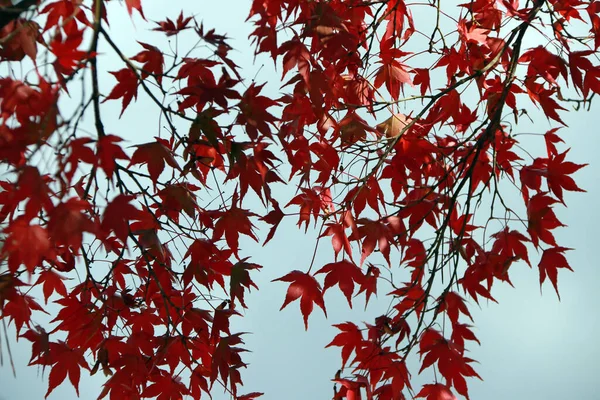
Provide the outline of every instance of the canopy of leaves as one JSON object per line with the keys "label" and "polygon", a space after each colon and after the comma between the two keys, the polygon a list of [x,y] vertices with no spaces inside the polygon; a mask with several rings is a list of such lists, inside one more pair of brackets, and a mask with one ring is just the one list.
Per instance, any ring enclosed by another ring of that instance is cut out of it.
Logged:
{"label": "canopy of leaves", "polygon": [[[600,89],[600,2],[559,0],[436,2],[337,0],[253,0],[248,15],[254,54],[271,56],[283,78],[274,91],[237,66],[226,32],[217,32],[185,9],[151,22],[144,13],[144,0],[24,0],[18,3],[0,0],[0,225],[3,241],[0,253],[0,316],[33,346],[30,364],[49,371],[47,397],[62,383],[78,388],[82,370],[107,376],[99,398],[124,399],[199,399],[224,388],[233,400],[253,400],[263,393],[243,391],[244,333],[234,331],[231,320],[251,311],[259,270],[279,268],[284,309],[297,299],[305,329],[316,304],[326,315],[326,294],[339,290],[351,308],[357,296],[367,304],[373,295],[385,296],[390,304],[373,322],[342,322],[328,347],[341,348],[341,369],[332,375],[336,399],[456,399],[455,394],[469,399],[468,381],[479,376],[466,352],[478,340],[466,319],[472,320],[470,308],[482,298],[493,300],[494,283],[509,282],[513,270],[537,262],[541,286],[548,279],[558,295],[558,274],[570,269],[565,247],[557,243],[556,230],[564,226],[555,211],[569,200],[566,192],[581,192],[574,175],[586,165],[570,161],[559,131],[569,102],[585,106]],[[271,260],[267,266],[253,263],[252,252],[285,233],[279,225],[290,220],[316,240],[313,253],[296,260]],[[533,105],[545,116],[553,128],[539,133],[540,148],[524,149],[519,126]],[[144,118],[157,124],[152,133],[143,131],[133,143],[123,122],[142,101]],[[435,381],[413,388],[412,373],[435,369]],[[121,16],[132,19],[138,37],[115,34]],[[58,308],[50,323],[40,324],[41,298]],[[414,371],[404,362],[412,352],[420,355],[421,369]],[[330,258],[321,268],[313,268],[317,251]],[[506,188],[517,187],[517,196],[507,197]]]}

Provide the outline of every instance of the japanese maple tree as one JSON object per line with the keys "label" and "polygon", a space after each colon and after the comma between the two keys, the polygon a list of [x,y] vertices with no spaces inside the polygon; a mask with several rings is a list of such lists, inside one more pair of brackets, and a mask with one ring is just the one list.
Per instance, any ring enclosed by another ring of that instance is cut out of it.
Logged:
{"label": "japanese maple tree", "polygon": [[[281,75],[280,92],[274,95],[237,65],[226,35],[184,9],[154,22],[144,15],[144,0],[25,0],[17,3],[0,0],[0,224],[3,240],[0,256],[0,320],[15,327],[18,338],[31,342],[31,364],[48,372],[48,397],[59,384],[72,384],[78,392],[82,370],[107,376],[100,398],[120,399],[206,397],[214,390],[226,390],[235,400],[251,400],[263,394],[243,390],[244,334],[231,329],[230,319],[241,317],[257,273],[273,266],[256,264],[239,242],[249,240],[265,245],[283,231],[277,229],[284,219],[293,219],[301,231],[318,231],[315,251],[328,252],[331,261],[321,266],[308,254],[302,270],[289,270],[271,284],[282,290],[282,309],[297,301],[306,330],[315,306],[327,314],[327,292],[340,290],[350,307],[358,296],[365,304],[376,295],[389,298],[390,306],[371,322],[341,322],[328,347],[340,348],[340,369],[331,373],[337,399],[468,398],[468,380],[480,377],[467,349],[478,342],[469,308],[483,300],[494,301],[494,283],[507,282],[516,266],[538,266],[540,286],[548,279],[558,295],[558,274],[570,268],[567,249],[553,235],[563,225],[555,210],[566,206],[565,191],[582,191],[573,175],[585,165],[572,162],[560,134],[568,130],[562,120],[568,109],[586,107],[600,88],[600,1],[579,0],[470,0],[461,4],[442,0],[255,0],[248,4],[255,55],[272,59]],[[143,97],[150,105],[145,114],[156,119],[157,131],[139,134],[137,143],[127,138],[119,121]],[[520,125],[533,107],[542,111],[551,125],[531,135],[540,145],[522,144]],[[114,19],[127,13],[139,36],[114,35]],[[410,377],[430,368],[437,371],[431,382],[417,388]],[[422,368],[413,371],[406,363],[410,353],[419,355]],[[120,105],[120,114],[105,112],[110,102]],[[99,84],[110,77],[111,87]]]}

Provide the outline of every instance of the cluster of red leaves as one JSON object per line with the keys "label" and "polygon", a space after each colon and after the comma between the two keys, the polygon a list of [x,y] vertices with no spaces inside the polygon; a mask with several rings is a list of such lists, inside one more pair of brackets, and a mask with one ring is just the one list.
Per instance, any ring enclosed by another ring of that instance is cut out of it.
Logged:
{"label": "cluster of red leaves", "polygon": [[[246,292],[257,287],[251,278],[261,267],[242,255],[244,238],[260,242],[258,228],[269,228],[262,245],[276,237],[283,218],[297,216],[299,227],[322,226],[318,240],[331,240],[334,260],[317,270],[294,270],[275,280],[289,283],[282,309],[299,298],[305,328],[315,304],[326,313],[324,292],[337,286],[352,307],[352,298],[364,293],[365,303],[383,287],[391,286],[392,308],[361,328],[350,321],[335,326],[341,331],[328,346],[341,347],[342,367],[334,379],[337,399],[403,400],[409,395],[430,400],[454,399],[453,391],[468,398],[467,378],[479,377],[466,354],[466,342],[479,342],[463,317],[471,318],[467,300],[491,299],[494,281],[509,282],[510,267],[519,260],[531,265],[530,249],[542,250],[538,266],[541,285],[547,277],[558,293],[558,268],[571,268],[553,233],[561,225],[553,208],[565,202],[564,191],[581,191],[571,175],[584,166],[566,160],[568,151],[558,152],[558,127],[545,132],[546,155],[528,160],[505,118],[522,116],[531,103],[559,125],[569,82],[583,103],[599,91],[600,66],[594,63],[600,43],[600,2],[473,1],[443,10],[431,7],[427,26],[418,26],[417,7],[402,0],[367,2],[356,0],[253,0],[250,12],[255,50],[281,62],[285,90],[277,99],[268,97],[264,85],[244,85],[239,67],[230,59],[227,38],[183,15],[155,23],[153,30],[164,36],[190,35],[209,55],[193,47],[184,57],[144,38],[139,52],[127,57],[110,33],[108,1],[42,0],[31,21],[18,16],[0,31],[0,60],[34,64],[33,72],[20,79],[0,76],[0,161],[6,174],[0,184],[0,224],[4,238],[0,258],[0,317],[14,323],[18,336],[32,342],[31,364],[50,369],[48,395],[67,378],[77,391],[82,368],[93,374],[100,370],[108,377],[100,397],[119,399],[200,397],[211,392],[216,381],[237,400],[252,400],[262,393],[240,394],[243,334],[230,331],[230,319],[246,306]],[[143,94],[161,117],[160,136],[127,150],[122,135],[106,133],[100,109],[113,99],[121,101],[121,116]],[[440,380],[414,390],[406,360],[412,349],[418,349],[422,370],[436,368]],[[103,55],[96,51],[102,40],[122,65],[112,72],[116,85],[106,93],[97,83]],[[91,92],[83,90],[80,110],[57,109],[58,99],[78,82],[92,82]],[[517,204],[508,207],[498,187],[503,180],[520,186],[525,215],[519,217]],[[51,297],[59,309],[49,326],[36,325],[35,315],[44,310],[34,296],[39,286],[46,304]],[[523,48],[527,31],[533,26],[557,39],[554,47]],[[573,36],[568,27],[572,21],[587,24],[595,43]],[[299,188],[293,199],[282,199],[274,184],[293,183]],[[144,18],[141,0],[124,1],[131,18]],[[432,39],[416,53],[410,51],[416,32]],[[266,210],[247,209],[249,192],[259,197]],[[93,132],[78,128],[84,114],[93,118]],[[443,31],[439,20],[455,21],[454,31]],[[391,268],[403,283],[387,279]],[[492,208],[480,206],[486,192]],[[444,289],[437,295],[431,288],[442,283]],[[442,75],[442,84],[435,87],[435,75]],[[49,59],[52,69],[38,67]],[[439,21],[432,34],[428,23]],[[34,19],[46,19],[43,29]]]}

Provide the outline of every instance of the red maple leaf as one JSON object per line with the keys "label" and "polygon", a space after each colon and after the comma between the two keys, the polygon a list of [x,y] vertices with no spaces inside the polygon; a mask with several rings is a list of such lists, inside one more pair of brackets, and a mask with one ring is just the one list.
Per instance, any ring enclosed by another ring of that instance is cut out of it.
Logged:
{"label": "red maple leaf", "polygon": [[37,42],[40,35],[40,26],[35,22],[19,18],[12,22],[4,25],[0,31],[0,38],[2,41],[2,46],[0,50],[0,58],[12,61],[22,61],[26,54],[31,60],[35,61],[37,54]]}
{"label": "red maple leaf", "polygon": [[128,160],[129,158],[117,143],[122,141],[123,139],[114,135],[106,135],[98,139],[96,156],[98,165],[103,169],[108,177],[111,178],[116,167],[116,161],[119,159],[124,159]]}
{"label": "red maple leaf", "polygon": [[491,236],[495,239],[492,249],[492,254],[503,255],[514,260],[523,259],[530,265],[527,248],[525,242],[529,242],[529,239],[519,232],[515,230],[509,230],[507,226],[503,231],[499,231]]}
{"label": "red maple leaf", "polygon": [[421,337],[419,345],[419,353],[424,356],[420,372],[437,361],[438,370],[445,379],[461,394],[468,398],[468,391],[465,379],[464,377],[480,377],[470,365],[473,360],[462,356],[456,346],[450,341],[446,339],[436,330],[430,328],[425,331]]}
{"label": "red maple leaf", "polygon": [[310,221],[311,214],[316,222],[321,211],[325,206],[320,195],[315,189],[301,188],[303,194],[299,194],[290,200],[290,202],[285,206],[287,207],[293,204],[300,206],[298,225],[299,227],[305,222],[305,231],[307,231]]}
{"label": "red maple leaf", "polygon": [[378,246],[380,251],[388,262],[389,264],[389,259],[390,249],[389,244],[393,239],[393,233],[384,220],[373,220],[366,218],[361,218],[357,220],[358,227],[356,232],[353,232],[349,238],[351,240],[363,239],[362,246],[362,252],[360,265],[362,265],[367,257],[374,252],[376,246]]}
{"label": "red maple leaf", "polygon": [[43,291],[46,304],[47,304],[48,298],[55,292],[63,297],[67,297],[67,290],[65,286],[63,280],[66,279],[51,269],[47,269],[40,273],[38,279],[35,284],[36,285],[43,283]]}
{"label": "red maple leaf", "polygon": [[230,297],[232,304],[235,298],[237,298],[242,306],[242,307],[247,308],[247,307],[244,301],[244,288],[250,290],[251,286],[258,290],[258,288],[255,283],[251,280],[249,271],[262,268],[260,265],[246,262],[247,257],[234,264],[231,269],[230,284]]}
{"label": "red maple leaf", "polygon": [[349,239],[345,232],[345,224],[335,223],[326,224],[327,228],[323,232],[320,237],[332,236],[332,243],[334,251],[336,257],[343,248],[346,254],[352,259],[352,248],[351,250]]}
{"label": "red maple leaf", "polygon": [[344,322],[344,323],[332,325],[341,331],[335,337],[326,347],[336,346],[338,347],[342,347],[341,351],[342,359],[342,368],[345,366],[352,352],[362,347],[364,339],[361,330],[353,322]]}
{"label": "red maple leaf", "polygon": [[264,395],[264,393],[258,392],[253,392],[251,393],[250,393],[243,395],[237,397],[236,400],[253,400]]}
{"label": "red maple leaf", "polygon": [[480,344],[479,341],[471,330],[471,325],[464,324],[458,323],[452,324],[452,333],[451,340],[454,344],[459,352],[464,352],[465,348],[464,344],[465,340],[469,340],[474,341]]}
{"label": "red maple leaf", "polygon": [[[0,297],[0,305],[2,305],[2,301],[6,300],[6,302],[2,308],[3,318],[8,317],[10,321],[15,323],[17,334],[19,334],[24,324],[25,325],[30,328],[32,310],[40,311],[48,314],[31,296],[22,294],[16,291],[12,291],[6,298]],[[13,287],[17,285],[22,286],[18,282],[13,283]]]}
{"label": "red maple leaf", "polygon": [[174,168],[180,170],[180,168],[176,161],[170,148],[169,142],[161,138],[155,137],[156,141],[135,146],[137,147],[131,158],[129,166],[140,164],[146,164],[152,181],[156,183],[160,175],[164,171],[165,163]]}
{"label": "red maple leaf", "polygon": [[129,222],[138,212],[137,208],[129,203],[136,197],[129,195],[120,194],[113,199],[106,207],[103,216],[101,227],[102,230],[107,233],[114,232],[116,237],[124,243],[125,243],[129,234]]}
{"label": "red maple leaf", "polygon": [[137,42],[145,49],[130,59],[143,63],[143,68],[141,72],[141,79],[143,80],[152,74],[160,85],[162,83],[162,79],[164,59],[162,52],[156,47],[142,42]]}
{"label": "red maple leaf", "polygon": [[50,351],[55,362],[49,375],[49,383],[48,390],[45,396],[46,399],[52,391],[65,380],[68,374],[71,383],[79,396],[79,390],[80,372],[81,368],[89,369],[81,351],[79,350],[69,348],[63,341],[58,343],[51,343]]}
{"label": "red maple leaf", "polygon": [[84,212],[90,209],[90,204],[86,201],[76,198],[72,198],[58,205],[50,214],[50,220],[48,224],[48,231],[53,241],[58,244],[77,247],[81,245],[84,232],[95,233],[98,231],[97,226],[94,222],[90,220]]}
{"label": "red maple leaf", "polygon": [[446,292],[440,300],[438,312],[446,312],[450,320],[453,324],[457,324],[459,315],[461,313],[467,316],[472,320],[472,318],[466,305],[463,298],[455,292]]}
{"label": "red maple leaf", "polygon": [[369,266],[365,275],[359,291],[357,295],[364,292],[366,297],[365,306],[365,310],[372,294],[377,294],[377,283],[380,272],[378,268],[373,265],[369,264]]}
{"label": "red maple leaf", "polygon": [[576,164],[572,162],[564,161],[569,150],[565,150],[567,151],[551,156],[547,163],[547,179],[549,188],[564,205],[563,196],[563,190],[585,192],[585,190],[579,188],[573,179],[569,175],[570,175],[589,164]]}
{"label": "red maple leaf", "polygon": [[326,273],[327,275],[324,280],[323,293],[329,288],[337,284],[339,285],[340,289],[345,296],[351,308],[352,308],[352,302],[351,300],[355,283],[361,286],[364,281],[365,277],[361,269],[352,262],[345,260],[341,260],[343,261],[327,264],[314,274]]}
{"label": "red maple leaf", "polygon": [[416,398],[426,398],[426,400],[458,400],[452,393],[449,387],[440,383],[434,384],[425,384],[421,390],[416,396]]}
{"label": "red maple leaf", "polygon": [[560,300],[560,295],[558,289],[557,279],[558,275],[558,268],[564,268],[573,271],[563,253],[573,249],[562,247],[554,247],[547,249],[545,249],[538,265],[540,276],[540,289],[547,276],[549,278]]}
{"label": "red maple leaf", "polygon": [[272,280],[277,281],[292,282],[288,288],[284,302],[280,309],[281,310],[287,306],[291,302],[301,298],[300,305],[301,313],[302,313],[306,331],[308,328],[308,318],[313,309],[313,303],[318,305],[327,317],[327,314],[323,298],[322,290],[320,285],[313,276],[297,270],[295,270],[280,278]]}
{"label": "red maple leaf", "polygon": [[279,224],[283,220],[284,214],[280,208],[278,202],[275,200],[271,200],[271,203],[274,209],[267,214],[263,217],[261,217],[261,220],[271,225],[272,226],[263,244],[263,247],[267,243],[273,238]]}
{"label": "red maple leaf", "polygon": [[8,235],[5,239],[1,252],[2,258],[8,256],[8,264],[9,270],[13,273],[17,271],[20,265],[24,264],[29,271],[33,271],[40,263],[43,258],[47,256],[51,246],[46,229],[38,225],[30,225],[25,219],[19,219],[10,224],[10,226],[3,231]]}
{"label": "red maple leaf", "polygon": [[160,31],[165,32],[167,36],[175,35],[184,30],[190,28],[186,25],[188,25],[192,18],[193,17],[189,17],[183,18],[183,12],[181,12],[176,22],[174,22],[167,17],[165,21],[155,22],[160,26],[152,30],[156,31]]}
{"label": "red maple leaf", "polygon": [[103,101],[104,102],[109,100],[122,98],[122,110],[120,116],[121,116],[130,103],[133,98],[137,98],[137,91],[139,83],[138,78],[132,70],[128,68],[125,68],[118,71],[110,72],[118,81],[117,85],[113,88],[111,92]]}
{"label": "red maple leaf", "polygon": [[179,216],[181,212],[185,212],[192,219],[196,217],[196,211],[200,208],[196,202],[196,197],[192,191],[201,189],[193,184],[171,184],[166,186],[156,193],[162,200],[161,204],[153,204],[152,208],[158,208],[157,216],[165,214],[175,222],[179,222]]}
{"label": "red maple leaf", "polygon": [[416,74],[413,80],[413,85],[419,85],[421,86],[420,90],[421,96],[424,96],[426,92],[431,90],[430,78],[429,69],[421,68],[416,68],[412,71]]}
{"label": "red maple leaf", "polygon": [[129,15],[132,16],[133,9],[136,9],[145,20],[141,4],[141,0],[125,0],[125,2]]}
{"label": "red maple leaf", "polygon": [[48,14],[47,17],[43,32],[47,32],[50,28],[58,25],[60,19],[62,19],[63,27],[64,31],[72,32],[78,28],[76,22],[77,20],[86,25],[90,25],[90,23],[79,4],[69,2],[55,1],[45,6],[40,12],[40,14]]}
{"label": "red maple leaf", "polygon": [[551,206],[558,201],[541,192],[532,197],[527,205],[528,225],[528,231],[531,237],[533,244],[538,248],[540,239],[549,245],[556,246],[556,242],[551,230],[564,225],[559,221]]}
{"label": "red maple leaf", "polygon": [[212,239],[217,240],[224,236],[229,247],[237,257],[239,249],[239,237],[240,233],[250,237],[258,242],[258,239],[253,232],[254,226],[248,217],[255,217],[257,215],[244,209],[237,207],[237,196],[234,196],[230,209],[226,211],[219,211],[214,213],[215,217],[219,217],[219,218],[214,227]]}
{"label": "red maple leaf", "polygon": [[398,100],[400,91],[404,84],[408,83],[412,85],[412,81],[406,66],[395,59],[410,54],[401,51],[396,48],[392,48],[394,42],[395,42],[394,38],[381,41],[381,50],[380,57],[382,66],[377,70],[374,82],[374,87],[379,88],[384,84],[384,82],[389,93],[394,100]]}

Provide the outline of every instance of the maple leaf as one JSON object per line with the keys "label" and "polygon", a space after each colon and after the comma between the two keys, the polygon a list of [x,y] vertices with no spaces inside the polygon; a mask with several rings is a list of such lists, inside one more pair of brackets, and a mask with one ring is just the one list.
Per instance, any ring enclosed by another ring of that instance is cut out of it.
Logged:
{"label": "maple leaf", "polygon": [[483,45],[485,45],[487,37],[490,31],[486,29],[477,28],[478,24],[473,23],[462,20],[458,24],[458,32],[462,40],[463,40],[467,43],[473,43]]}
{"label": "maple leaf", "polygon": [[139,83],[138,78],[132,70],[128,68],[125,68],[118,71],[110,72],[118,81],[117,85],[112,90],[108,96],[102,101],[105,102],[109,100],[122,98],[122,110],[120,115],[121,117],[133,98],[137,98],[137,92]]}
{"label": "maple leaf", "polygon": [[69,165],[70,167],[69,171],[65,171],[68,182],[70,182],[75,174],[80,162],[81,163],[84,162],[90,164],[95,164],[96,160],[95,154],[91,148],[84,146],[87,144],[91,143],[93,139],[87,138],[78,138],[71,141],[70,146],[70,154],[65,162],[65,165]]}
{"label": "maple leaf", "polygon": [[333,346],[342,347],[341,351],[342,359],[342,368],[344,368],[352,352],[362,347],[364,339],[361,330],[353,322],[346,322],[332,325],[342,332],[337,334],[333,340],[325,348]]}
{"label": "maple leaf", "polygon": [[404,133],[409,123],[411,123],[412,119],[401,113],[394,114],[383,122],[377,125],[376,128],[380,133],[390,139],[398,136]]}
{"label": "maple leaf", "polygon": [[264,393],[258,392],[251,392],[253,393],[244,394],[246,395],[237,396],[236,400],[253,400],[264,395]]}
{"label": "maple leaf", "polygon": [[175,184],[171,185],[167,185],[157,193],[163,203],[151,205],[158,208],[157,216],[164,214],[168,215],[174,222],[179,222],[179,213],[184,212],[192,219],[196,217],[196,212],[199,208],[194,195],[191,191],[200,189],[199,187],[189,184]]}
{"label": "maple leaf", "polygon": [[458,323],[454,323],[452,326],[452,333],[451,340],[454,344],[458,350],[461,354],[465,349],[464,344],[465,340],[469,340],[474,341],[480,344],[479,341],[471,330],[471,325],[464,324]]}
{"label": "maple leaf", "polygon": [[560,301],[560,295],[558,289],[557,279],[558,275],[558,268],[564,268],[573,271],[563,253],[573,249],[562,247],[554,247],[547,249],[545,249],[538,265],[540,276],[540,289],[547,276],[549,278],[556,292]]}
{"label": "maple leaf", "polygon": [[380,61],[382,65],[375,74],[375,79],[373,84],[375,88],[379,88],[385,83],[387,89],[389,93],[394,100],[398,100],[399,96],[400,90],[406,82],[412,85],[412,81],[406,66],[395,59],[410,54],[401,51],[396,48],[392,48],[394,40],[395,39],[391,38],[390,39],[382,40],[381,44]]}
{"label": "maple leaf", "polygon": [[271,225],[273,225],[269,231],[268,235],[263,243],[263,247],[267,243],[273,238],[278,227],[284,216],[284,214],[280,208],[278,203],[276,200],[272,200],[271,203],[274,209],[267,214],[263,217],[261,217],[261,220]]}
{"label": "maple leaf", "polygon": [[125,0],[125,5],[126,3],[127,10],[131,18],[134,9],[138,11],[144,20],[145,18],[142,8],[141,4],[141,0]]}
{"label": "maple leaf", "polygon": [[51,348],[55,362],[49,375],[49,383],[48,390],[45,396],[46,399],[52,391],[65,380],[68,374],[71,383],[79,396],[80,369],[82,368],[89,369],[81,351],[69,348],[64,342],[59,342],[59,344]]}
{"label": "maple leaf", "polygon": [[162,79],[164,59],[162,52],[156,47],[142,42],[137,42],[145,49],[130,59],[143,63],[143,68],[141,72],[141,79],[143,80],[152,74],[160,85],[162,83]]}
{"label": "maple leaf", "polygon": [[286,294],[284,302],[280,309],[280,311],[290,303],[301,297],[300,307],[303,317],[306,331],[308,328],[308,318],[313,309],[313,303],[318,305],[323,311],[326,317],[327,314],[323,298],[323,295],[321,287],[314,277],[306,273],[296,270],[295,270],[282,277],[272,280],[277,281],[291,282]]}
{"label": "maple leaf", "polygon": [[152,30],[156,31],[160,31],[165,32],[167,36],[175,35],[184,30],[189,28],[188,25],[192,18],[193,17],[189,17],[183,18],[183,12],[181,12],[176,22],[176,23],[168,18],[164,21],[154,22],[160,26]]}
{"label": "maple leaf", "polygon": [[398,313],[400,315],[404,315],[405,311],[414,310],[417,317],[420,317],[425,305],[425,301],[427,297],[425,290],[419,285],[410,283],[389,293],[389,295],[397,296],[400,300],[396,305],[395,303],[394,308]]}
{"label": "maple leaf", "polygon": [[569,150],[551,157],[547,164],[547,179],[549,188],[564,205],[563,194],[563,190],[584,192],[586,191],[578,187],[573,179],[569,175],[588,165],[589,164],[576,164],[572,162],[564,161]]}
{"label": "maple leaf", "polygon": [[[3,317],[8,317],[10,321],[15,323],[17,333],[18,335],[25,324],[28,328],[30,326],[32,310],[40,311],[48,314],[31,296],[22,294],[15,291],[5,298],[0,298],[0,300],[8,300],[2,307]],[[20,284],[18,283],[13,283],[13,286]],[[1,301],[0,305],[2,305]]]}
{"label": "maple leaf", "polygon": [[455,345],[450,341],[446,339],[436,330],[430,328],[425,331],[421,337],[419,345],[419,352],[421,355],[425,354],[420,371],[421,372],[437,361],[438,369],[442,376],[446,379],[449,384],[451,383],[458,392],[468,398],[468,392],[466,383],[464,377],[477,377],[481,379],[469,364],[472,360],[461,355]]}
{"label": "maple leaf", "polygon": [[309,80],[309,72],[311,64],[311,58],[309,50],[301,40],[297,37],[293,37],[292,40],[283,43],[279,46],[278,53],[283,56],[282,65],[283,70],[282,73],[282,79],[292,68],[297,67],[300,74],[307,83]]}
{"label": "maple leaf", "polygon": [[525,52],[520,56],[519,61],[521,63],[529,63],[527,75],[530,79],[536,76],[540,76],[552,84],[556,84],[556,80],[560,74],[567,81],[567,64],[560,56],[552,54],[545,46],[538,46]]}
{"label": "maple leaf", "polygon": [[25,265],[29,271],[33,272],[36,266],[38,266],[43,258],[46,257],[51,247],[50,241],[46,229],[38,225],[30,225],[25,219],[18,219],[12,223],[3,232],[9,235],[5,239],[0,253],[2,258],[8,256],[8,267],[11,272],[16,272],[21,264]]}
{"label": "maple leaf", "polygon": [[66,279],[51,269],[48,269],[39,274],[39,277],[35,284],[36,285],[43,283],[43,291],[46,305],[49,297],[55,292],[63,297],[67,297],[67,290],[65,286],[63,280]]}
{"label": "maple leaf", "polygon": [[123,139],[114,135],[106,135],[98,139],[96,156],[98,165],[104,170],[109,179],[113,177],[112,176],[116,167],[116,161],[119,159],[123,159],[128,160],[129,158],[117,143],[122,141]]}
{"label": "maple leaf", "polygon": [[361,387],[365,386],[365,383],[348,379],[339,378],[337,379],[333,379],[332,381],[341,385],[341,389],[336,395],[333,399],[339,399],[344,398],[347,400],[361,400]]}
{"label": "maple leaf", "polygon": [[465,303],[463,298],[459,294],[455,292],[446,292],[440,300],[438,312],[446,312],[450,320],[453,324],[457,324],[458,320],[459,312],[467,316],[472,320],[472,318]]}
{"label": "maple leaf", "polygon": [[415,74],[413,81],[413,85],[419,85],[421,86],[420,90],[421,96],[425,96],[426,91],[431,90],[430,78],[429,69],[421,68],[416,68],[412,70]]}
{"label": "maple leaf", "polygon": [[356,143],[364,141],[367,137],[367,132],[372,132],[373,130],[366,121],[358,115],[352,110],[347,113],[345,117],[336,124],[336,132],[340,136],[342,148],[349,147]]}
{"label": "maple leaf", "polygon": [[527,188],[535,190],[539,192],[541,187],[541,177],[546,178],[548,187],[553,194],[564,204],[563,195],[563,190],[584,192],[586,191],[578,187],[573,178],[569,176],[588,164],[576,164],[565,160],[568,150],[559,154],[549,140],[557,141],[546,136],[546,143],[548,147],[549,158],[537,158],[532,165],[523,167],[520,172],[520,176],[522,184],[522,191],[525,198],[529,197]]}
{"label": "maple leaf", "polygon": [[377,294],[377,282],[380,272],[378,268],[370,264],[365,275],[364,280],[361,285],[360,289],[357,295],[364,292],[366,297],[365,304],[365,310],[372,294]]}
{"label": "maple leaf", "polygon": [[236,297],[240,302],[243,308],[248,308],[247,307],[244,301],[244,287],[249,290],[253,287],[258,290],[258,288],[255,283],[251,280],[249,272],[250,270],[254,270],[262,268],[260,265],[246,262],[247,257],[234,264],[231,269],[230,284],[230,292],[231,300],[232,304]]}
{"label": "maple leaf", "polygon": [[[213,355],[211,369],[211,381],[215,381],[219,374],[226,385],[228,378],[232,377],[231,373],[233,372],[234,368],[230,368],[230,365],[244,365],[241,360],[239,353],[244,350],[236,346],[243,343],[242,339],[240,337],[241,333],[220,338]],[[233,387],[233,382],[231,382]]]}
{"label": "maple leaf", "polygon": [[560,128],[554,128],[547,131],[544,135],[544,137],[547,149],[547,153],[549,157],[552,155],[558,155],[558,151],[556,148],[555,143],[559,143],[564,142],[556,133]]}
{"label": "maple leaf", "polygon": [[60,34],[55,36],[49,44],[53,54],[56,56],[56,60],[53,64],[56,72],[61,76],[73,73],[78,66],[87,59],[96,55],[97,54],[86,51],[78,50],[83,41],[83,37],[84,29],[80,30],[76,30],[63,38]]}
{"label": "maple leaf", "polygon": [[323,293],[329,288],[337,284],[339,285],[340,289],[345,296],[351,308],[352,308],[352,302],[351,300],[354,289],[354,284],[362,285],[365,278],[360,268],[352,262],[345,260],[341,260],[343,261],[327,264],[314,274],[326,273],[327,275],[324,280]]}
{"label": "maple leaf", "polygon": [[336,223],[330,223],[326,225],[327,227],[323,232],[320,237],[332,236],[332,243],[334,251],[336,257],[343,248],[345,252],[352,260],[352,250],[350,244],[349,239],[345,232],[346,227],[342,224]]}
{"label": "maple leaf", "polygon": [[492,253],[500,255],[504,255],[515,260],[519,259],[523,259],[530,265],[527,248],[524,242],[529,242],[529,239],[519,232],[514,230],[509,230],[507,226],[503,231],[499,231],[491,236],[496,239],[492,248]]}
{"label": "maple leaf", "polygon": [[361,218],[357,220],[358,227],[356,232],[353,232],[349,238],[351,240],[363,239],[362,246],[362,252],[360,264],[361,266],[369,255],[372,254],[375,249],[376,245],[378,245],[379,249],[389,264],[389,259],[390,249],[389,244],[393,239],[393,231],[385,222],[385,220],[373,220],[366,218]]}
{"label": "maple leaf", "polygon": [[531,198],[527,206],[528,224],[527,228],[532,240],[532,243],[538,248],[540,239],[549,245],[556,246],[556,242],[551,230],[564,225],[559,221],[552,209],[552,205],[558,202],[547,195],[542,191]]}
{"label": "maple leaf", "polygon": [[248,217],[258,216],[257,215],[244,209],[236,207],[237,199],[235,196],[231,208],[226,211],[221,211],[214,214],[219,217],[219,218],[214,227],[212,239],[217,240],[224,236],[229,247],[237,257],[239,249],[239,237],[240,233],[250,237],[258,243],[258,239],[253,232],[254,226]]}
{"label": "maple leaf", "polygon": [[425,384],[421,390],[416,396],[416,398],[426,398],[426,400],[458,400],[452,393],[449,387],[440,383],[434,384]]}
{"label": "maple leaf", "polygon": [[296,205],[300,206],[298,225],[299,227],[305,222],[305,231],[307,231],[310,221],[310,216],[313,215],[316,224],[321,211],[325,206],[322,201],[322,199],[318,192],[313,187],[312,189],[306,188],[301,188],[302,193],[292,198],[286,206],[287,207],[291,205]]}
{"label": "maple leaf", "polygon": [[252,140],[258,139],[258,132],[262,133],[265,137],[271,137],[271,132],[269,125],[274,126],[277,119],[266,110],[271,107],[279,105],[279,102],[273,100],[263,95],[259,95],[265,84],[258,86],[253,83],[244,93],[238,106],[241,111],[235,122],[245,126],[246,132]]}
{"label": "maple leaf", "polygon": [[405,83],[413,83],[405,66],[396,60],[392,60],[392,61],[381,66],[378,71],[375,80],[374,85],[377,89],[385,83],[386,87],[392,98],[396,100],[399,98],[400,90]]}
{"label": "maple leaf", "polygon": [[63,29],[68,32],[72,32],[77,29],[77,25],[76,21],[79,21],[85,25],[89,25],[90,23],[79,4],[68,2],[56,1],[46,5],[40,12],[40,14],[47,14],[47,17],[43,32],[47,31],[52,27],[58,25],[60,19],[62,19]]}
{"label": "maple leaf", "polygon": [[156,142],[151,142],[135,146],[137,148],[133,154],[130,161],[129,166],[140,164],[147,164],[150,177],[155,184],[165,167],[165,163],[176,169],[181,170],[174,157],[168,141],[155,136]]}
{"label": "maple leaf", "polygon": [[40,31],[40,26],[35,22],[19,18],[14,22],[3,26],[0,32],[0,39],[2,39],[2,43],[0,51],[0,57],[6,60],[17,61],[21,61],[26,55],[35,62],[37,54],[37,46],[36,41],[41,40]]}
{"label": "maple leaf", "polygon": [[51,364],[49,358],[50,358],[49,351],[50,350],[49,335],[42,326],[35,326],[34,328],[27,331],[20,336],[32,342],[32,354],[30,360],[30,365],[36,364],[47,365]]}
{"label": "maple leaf", "polygon": [[189,395],[190,392],[185,385],[181,382],[181,378],[168,373],[161,373],[158,379],[154,380],[152,384],[148,385],[142,393],[142,396],[149,398],[156,398],[158,400],[182,399],[184,395]]}
{"label": "maple leaf", "polygon": [[60,244],[77,247],[81,245],[84,232],[95,233],[98,231],[96,223],[90,220],[82,211],[86,211],[90,209],[90,205],[87,201],[75,198],[72,198],[58,205],[50,214],[50,219],[48,225],[48,231],[50,236],[55,243]]}
{"label": "maple leaf", "polygon": [[102,230],[108,233],[113,231],[118,239],[125,243],[129,234],[129,222],[138,211],[130,202],[135,198],[135,196],[120,194],[113,199],[106,207],[103,216],[101,227]]}
{"label": "maple leaf", "polygon": [[464,291],[470,295],[473,300],[478,304],[478,296],[481,296],[487,299],[492,301],[497,302],[491,295],[489,289],[484,286],[480,283],[482,280],[477,272],[475,268],[468,268],[463,277],[458,282],[462,286]]}

